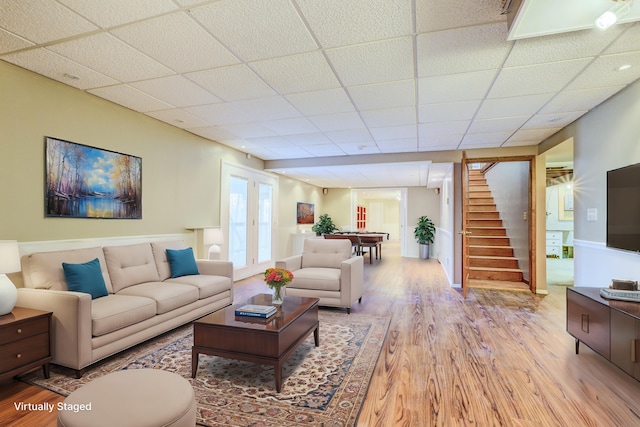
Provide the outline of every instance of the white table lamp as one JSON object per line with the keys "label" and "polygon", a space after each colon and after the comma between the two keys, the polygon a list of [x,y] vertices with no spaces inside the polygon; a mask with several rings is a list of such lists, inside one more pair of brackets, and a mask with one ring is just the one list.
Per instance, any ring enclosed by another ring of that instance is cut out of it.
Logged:
{"label": "white table lamp", "polygon": [[220,260],[221,249],[219,245],[224,244],[224,236],[221,227],[214,227],[212,228],[205,228],[204,231],[203,240],[205,245],[210,245],[208,252],[208,259],[213,260]]}
{"label": "white table lamp", "polygon": [[10,273],[17,272],[21,270],[18,242],[14,240],[0,240],[0,315],[4,315],[10,313],[13,309],[17,300],[17,290],[15,286],[7,276],[6,273]]}

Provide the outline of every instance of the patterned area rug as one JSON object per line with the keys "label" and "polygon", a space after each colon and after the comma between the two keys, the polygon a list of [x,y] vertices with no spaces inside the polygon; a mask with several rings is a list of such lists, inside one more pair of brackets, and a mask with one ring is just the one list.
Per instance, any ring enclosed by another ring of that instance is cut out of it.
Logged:
{"label": "patterned area rug", "polygon": [[22,376],[21,380],[66,396],[83,385],[101,376],[118,370],[148,368],[161,369],[179,374],[190,382],[194,389],[197,403],[198,423],[204,426],[320,426],[331,427],[355,425],[389,326],[389,319],[362,315],[320,310],[320,347],[315,347],[312,334],[298,348],[283,366],[283,385],[281,394],[276,392],[273,367],[211,356],[201,355],[196,379],[191,379],[191,348],[193,344],[192,325],[187,325],[142,344],[97,364],[87,370],[81,379],[76,379],[72,370],[52,365],[50,379],[44,379],[38,370]]}

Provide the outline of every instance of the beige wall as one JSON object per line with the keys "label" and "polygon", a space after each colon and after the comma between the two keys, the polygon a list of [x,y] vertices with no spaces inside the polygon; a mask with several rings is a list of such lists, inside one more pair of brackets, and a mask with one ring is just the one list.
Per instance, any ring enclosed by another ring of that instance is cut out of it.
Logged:
{"label": "beige wall", "polygon": [[327,213],[339,229],[343,226],[349,226],[351,223],[351,189],[342,189],[330,188],[327,195],[322,195],[322,206],[319,210],[316,206],[316,221],[320,214]]}
{"label": "beige wall", "polygon": [[[14,239],[22,242],[115,236],[182,233],[188,227],[219,224],[220,173],[221,159],[259,169],[263,169],[263,161],[254,159],[248,161],[244,154],[70,87],[0,61],[0,129],[2,129],[0,163],[0,239]],[[44,216],[44,136],[49,136],[141,157],[143,174],[143,218],[139,220],[117,220],[50,218]]]}
{"label": "beige wall", "polygon": [[286,257],[292,255],[292,235],[303,230],[308,233],[312,233],[311,229],[312,225],[298,225],[296,217],[297,207],[297,202],[311,203],[314,204],[315,219],[317,221],[320,214],[325,212],[323,210],[325,196],[322,193],[322,189],[318,187],[303,183],[280,175],[279,177],[278,232],[278,253],[276,259]]}

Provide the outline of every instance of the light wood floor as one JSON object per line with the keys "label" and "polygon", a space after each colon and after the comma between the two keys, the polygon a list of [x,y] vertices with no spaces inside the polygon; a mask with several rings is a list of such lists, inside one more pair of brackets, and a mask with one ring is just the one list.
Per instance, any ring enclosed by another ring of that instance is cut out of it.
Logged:
{"label": "light wood floor", "polygon": [[[354,306],[351,312],[391,316],[391,325],[359,419],[358,426],[583,426],[640,426],[640,383],[582,345],[580,355],[575,355],[573,338],[565,332],[565,286],[550,286],[548,295],[471,288],[465,301],[458,289],[450,289],[438,261],[401,258],[395,245],[385,241],[384,258],[371,264],[365,261],[365,291],[362,303]],[[55,415],[48,420],[39,419],[37,423],[16,417],[12,402],[22,399],[49,399],[54,402],[60,396],[16,383],[0,384],[0,424],[14,426],[55,426]],[[236,283],[236,300],[267,290],[259,276]]]}

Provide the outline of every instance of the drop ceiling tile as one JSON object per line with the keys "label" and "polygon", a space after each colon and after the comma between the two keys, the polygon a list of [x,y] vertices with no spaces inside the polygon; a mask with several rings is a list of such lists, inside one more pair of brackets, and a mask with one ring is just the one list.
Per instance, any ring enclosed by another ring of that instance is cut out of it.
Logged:
{"label": "drop ceiling tile", "polygon": [[638,41],[640,40],[640,23],[635,23],[635,24],[626,26],[626,31],[622,35],[622,36],[615,40],[613,44],[604,52],[607,54],[611,54],[628,52],[640,50],[640,45]]}
{"label": "drop ceiling tile", "polygon": [[126,0],[92,1],[80,0],[56,0],[103,28],[110,27],[148,18],[161,14],[177,10],[176,5],[170,0],[135,0],[137,1]]}
{"label": "drop ceiling tile", "polygon": [[[219,127],[215,126],[205,126],[207,127],[189,128],[188,131],[195,134],[214,141],[229,140],[235,138],[235,135]],[[239,147],[243,144],[239,143],[237,147]]]}
{"label": "drop ceiling tile", "polygon": [[318,157],[339,156],[347,154],[335,144],[315,144],[313,145],[305,145],[304,148],[305,150],[314,156]]}
{"label": "drop ceiling tile", "polygon": [[285,147],[276,147],[269,149],[280,159],[291,159],[304,158],[308,158],[310,153],[301,147],[291,146]]}
{"label": "drop ceiling tile", "polygon": [[461,73],[500,68],[510,51],[512,42],[505,42],[507,30],[505,24],[499,23],[431,33],[418,35],[417,39],[418,77],[426,77],[451,74],[452,72]]}
{"label": "drop ceiling tile", "polygon": [[0,28],[0,54],[9,52],[32,46],[35,44],[21,37],[10,32]]}
{"label": "drop ceiling tile", "polygon": [[193,82],[180,75],[176,75],[149,80],[132,83],[130,85],[152,96],[176,107],[185,107],[217,103],[222,102],[221,100]]}
{"label": "drop ceiling tile", "polygon": [[514,143],[535,141],[540,142],[562,129],[558,127],[556,128],[532,129],[520,129],[505,142],[509,144]]}
{"label": "drop ceiling tile", "polygon": [[[625,85],[631,83],[640,77],[640,51],[600,56],[566,88],[572,90],[621,85]],[[617,71],[616,68],[622,65],[631,65],[631,68],[623,71]]]}
{"label": "drop ceiling tile", "polygon": [[417,129],[416,125],[407,125],[403,126],[395,126],[375,128],[369,128],[375,140],[379,142],[379,141],[395,139],[413,138],[417,138]]}
{"label": "drop ceiling tile", "polygon": [[343,89],[331,89],[320,91],[299,93],[286,96],[290,103],[305,115],[318,115],[334,113],[353,112],[356,110],[351,101]]}
{"label": "drop ceiling tile", "polygon": [[453,122],[432,123],[420,124],[418,127],[420,139],[429,139],[438,135],[461,135],[465,133],[470,123],[469,121],[457,121]]}
{"label": "drop ceiling tile", "polygon": [[521,127],[530,117],[530,114],[525,116],[520,116],[489,119],[477,119],[472,122],[468,130],[468,133],[481,133],[500,132],[507,131],[512,132]]}
{"label": "drop ceiling tile", "polygon": [[408,79],[413,78],[414,74],[413,47],[412,39],[407,37],[385,40],[327,50],[326,53],[334,67],[342,83],[347,86],[361,85]]}
{"label": "drop ceiling tile", "polygon": [[488,99],[483,102],[476,117],[478,119],[494,118],[510,116],[529,115],[534,114],[544,106],[556,93],[542,93],[544,94],[527,95],[515,97],[500,98]]}
{"label": "drop ceiling tile", "polygon": [[0,23],[1,27],[32,42],[41,43],[62,39],[98,29],[97,27],[82,17],[55,1],[25,0],[16,1],[4,0],[1,4]]}
{"label": "drop ceiling tile", "polygon": [[[402,139],[382,141],[377,142],[378,147],[382,153],[386,153],[388,154],[392,153],[411,152],[416,152],[418,144],[416,138],[408,138],[406,139]],[[402,171],[400,169],[400,176],[402,175]]]}
{"label": "drop ceiling tile", "polygon": [[329,145],[333,143],[325,134],[317,132],[313,132],[315,133],[300,134],[284,136],[287,140],[293,143],[303,145]]}
{"label": "drop ceiling tile", "polygon": [[251,63],[250,65],[258,74],[281,94],[287,94],[303,92],[316,91],[327,89],[339,88],[340,84],[326,60],[323,54],[319,51],[314,51],[290,56],[274,58]]}
{"label": "drop ceiling tile", "polygon": [[170,110],[155,111],[146,113],[147,115],[182,129],[205,127],[209,124],[207,122],[195,116],[190,114],[183,110],[177,109],[172,109]]}
{"label": "drop ceiling tile", "polygon": [[546,114],[538,114],[532,117],[522,127],[522,129],[554,128],[564,127],[573,122],[586,113],[588,111],[575,111],[573,112]]}
{"label": "drop ceiling tile", "polygon": [[[241,62],[185,13],[174,13],[112,30],[112,34],[177,72],[182,73],[224,66]],[[199,52],[195,56],[193,52]]]}
{"label": "drop ceiling tile", "polygon": [[592,58],[583,59],[519,67],[505,68],[501,70],[489,94],[488,98],[499,98],[529,95],[559,91],[581,72],[588,64]]}
{"label": "drop ceiling tile", "polygon": [[[537,140],[535,141],[521,141],[509,140],[502,144],[502,147],[506,147],[525,146],[531,146],[536,145],[542,141]],[[546,164],[549,165],[549,163]]]}
{"label": "drop ceiling tile", "polygon": [[189,112],[205,120],[209,123],[216,126],[243,123],[249,123],[253,121],[253,119],[230,104],[211,104],[202,106],[190,107],[185,108],[185,111]]}
{"label": "drop ceiling tile", "polygon": [[282,147],[289,148],[295,146],[285,138],[280,136],[265,136],[263,137],[252,137],[248,138],[247,142],[257,147],[260,147],[272,150],[275,148]]}
{"label": "drop ceiling tile", "polygon": [[360,142],[373,142],[372,137],[368,129],[364,128],[358,128],[354,129],[338,130],[326,132],[326,136],[335,143]]}
{"label": "drop ceiling tile", "polygon": [[469,133],[464,136],[461,143],[463,147],[464,146],[478,145],[498,147],[510,137],[515,131],[500,131],[496,132],[476,133],[471,134]]}
{"label": "drop ceiling tile", "polygon": [[297,0],[298,5],[310,27],[324,48],[329,48],[408,35],[413,34],[412,21],[411,1],[401,0]]}
{"label": "drop ceiling tile", "polygon": [[237,108],[246,113],[257,121],[264,122],[274,120],[298,117],[302,117],[298,110],[293,107],[284,97],[275,96],[273,97],[260,98],[237,101],[233,103]]}
{"label": "drop ceiling tile", "polygon": [[272,0],[268,2],[261,0],[230,0],[217,2],[204,6],[191,9],[192,15],[206,28],[236,55],[245,61],[250,61],[311,51],[317,49],[317,45],[290,1],[286,0]]}
{"label": "drop ceiling tile", "polygon": [[87,92],[139,112],[147,112],[159,110],[171,109],[173,106],[146,94],[128,85],[119,85],[93,89]]}
{"label": "drop ceiling tile", "polygon": [[361,129],[366,127],[357,113],[346,112],[348,113],[341,113],[316,116],[312,116],[308,117],[315,126],[323,132],[327,132],[339,130]]}
{"label": "drop ceiling tile", "polygon": [[235,124],[223,125],[219,126],[225,130],[235,135],[240,138],[252,139],[256,138],[271,137],[277,137],[276,133],[272,131],[258,123],[253,122],[249,123]]}
{"label": "drop ceiling tile", "polygon": [[444,122],[469,120],[473,118],[481,102],[480,100],[476,100],[472,101],[468,101],[422,105],[418,106],[419,120],[420,123],[427,123]]}
{"label": "drop ceiling tile", "polygon": [[418,33],[429,32],[495,22],[501,22],[506,26],[506,15],[502,15],[502,3],[494,0],[475,0],[471,2],[467,0],[449,0],[445,2],[437,1],[420,1],[416,2],[416,24]]}
{"label": "drop ceiling tile", "polygon": [[393,82],[351,87],[348,88],[355,104],[360,111],[410,106],[415,105],[415,85],[413,80],[402,80]]}
{"label": "drop ceiling tile", "polygon": [[230,66],[185,74],[186,77],[208,90],[220,98],[226,101],[235,101],[276,95],[276,92],[272,89],[244,64],[239,64]]}
{"label": "drop ceiling tile", "polygon": [[[145,55],[109,34],[105,33],[101,33],[50,46],[48,49],[96,71],[122,82],[129,82],[171,75],[175,73],[163,65]],[[97,56],[95,52],[101,52]]]}
{"label": "drop ceiling tile", "polygon": [[274,120],[262,123],[263,126],[275,132],[279,135],[293,135],[317,132],[318,130],[307,118],[301,117],[297,117],[295,118],[284,119],[278,120]]}
{"label": "drop ceiling tile", "polygon": [[421,105],[428,104],[475,100],[479,100],[483,99],[489,90],[499,70],[495,70],[487,70],[465,73],[454,74],[432,77],[418,79],[418,100]]}
{"label": "drop ceiling tile", "polygon": [[416,111],[414,107],[402,107],[398,108],[362,111],[361,114],[363,121],[370,127],[383,127],[415,124],[416,120]]}
{"label": "drop ceiling tile", "polygon": [[505,64],[506,67],[511,67],[562,61],[599,55],[613,40],[621,34],[622,28],[615,26],[605,31],[592,29],[517,40]]}
{"label": "drop ceiling tile", "polygon": [[469,149],[479,149],[496,148],[500,147],[503,143],[495,142],[497,143],[491,142],[483,142],[481,141],[473,143],[474,142],[464,142],[464,141],[459,144],[458,149],[462,150]]}
{"label": "drop ceiling tile", "polygon": [[[103,86],[118,84],[118,81],[97,72],[48,50],[43,48],[35,48],[37,49],[28,50],[2,56],[0,58],[1,59],[50,78],[83,90]],[[76,75],[80,79],[71,79],[64,74]]]}
{"label": "drop ceiling tile", "polygon": [[462,132],[458,134],[451,134],[429,135],[424,136],[421,133],[418,142],[419,151],[428,151],[445,150],[456,149],[460,143],[464,135]]}
{"label": "drop ceiling tile", "polygon": [[349,155],[379,154],[381,152],[375,143],[359,142],[347,142],[338,144],[339,148]]}
{"label": "drop ceiling tile", "polygon": [[561,92],[539,112],[544,114],[588,110],[600,104],[623,88],[625,86],[614,86],[610,87]]}

